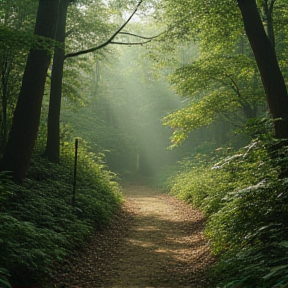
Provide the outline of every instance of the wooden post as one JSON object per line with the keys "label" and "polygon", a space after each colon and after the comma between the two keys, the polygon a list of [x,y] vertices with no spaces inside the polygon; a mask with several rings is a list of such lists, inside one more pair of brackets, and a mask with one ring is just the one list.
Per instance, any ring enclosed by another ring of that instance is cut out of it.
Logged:
{"label": "wooden post", "polygon": [[75,149],[74,166],[74,176],[73,185],[72,202],[72,206],[74,209],[75,205],[75,199],[76,185],[77,169],[77,165],[78,149],[78,140],[76,137],[75,142]]}

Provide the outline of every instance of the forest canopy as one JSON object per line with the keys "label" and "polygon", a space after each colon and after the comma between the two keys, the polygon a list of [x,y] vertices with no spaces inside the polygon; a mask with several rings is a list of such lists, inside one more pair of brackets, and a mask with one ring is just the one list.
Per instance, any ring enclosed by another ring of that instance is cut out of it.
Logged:
{"label": "forest canopy", "polygon": [[[13,282],[21,282],[22,274],[30,274],[33,282],[52,273],[54,260],[62,261],[79,245],[84,245],[94,231],[103,227],[120,207],[122,199],[120,186],[123,181],[146,181],[202,210],[207,217],[206,237],[211,241],[211,248],[219,261],[211,273],[217,287],[237,287],[237,282],[246,287],[286,287],[288,282],[287,274],[287,204],[288,72],[288,2],[284,0],[202,0],[107,0],[1,0],[0,5],[0,201],[0,251],[0,284],[10,285],[5,274],[10,273]],[[71,191],[76,188],[76,173],[79,187],[78,196],[72,201]],[[75,137],[79,143],[79,152],[74,145]]]}

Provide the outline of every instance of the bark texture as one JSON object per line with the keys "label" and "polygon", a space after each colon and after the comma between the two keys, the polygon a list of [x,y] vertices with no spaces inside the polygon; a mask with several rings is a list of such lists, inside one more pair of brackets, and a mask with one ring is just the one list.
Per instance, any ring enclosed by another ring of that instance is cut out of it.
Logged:
{"label": "bark texture", "polygon": [[274,120],[274,129],[276,138],[288,138],[288,98],[286,86],[278,62],[275,50],[266,33],[259,14],[255,0],[237,0],[243,19],[246,33],[253,51],[261,77],[262,82],[264,87],[270,112]]}
{"label": "bark texture", "polygon": [[31,49],[28,56],[27,62],[22,81],[22,84],[14,115],[7,145],[1,162],[0,169],[7,171],[12,171],[14,181],[21,183],[26,175],[37,136],[41,111],[42,102],[47,71],[51,60],[51,55],[49,47],[52,47],[51,39],[55,39],[55,34],[57,25],[59,0],[39,0],[39,3],[34,34],[42,38],[40,44],[47,44],[45,48],[41,47]]}
{"label": "bark texture", "polygon": [[65,37],[66,25],[67,11],[71,0],[62,0],[59,6],[59,16],[56,36],[56,40],[60,45],[54,48],[54,53],[51,82],[50,98],[49,107],[48,119],[47,134],[47,139],[46,148],[43,156],[48,158],[51,162],[55,163],[59,163],[60,159],[60,150],[59,146],[60,140],[60,115],[61,107],[62,85],[63,71],[65,56]]}

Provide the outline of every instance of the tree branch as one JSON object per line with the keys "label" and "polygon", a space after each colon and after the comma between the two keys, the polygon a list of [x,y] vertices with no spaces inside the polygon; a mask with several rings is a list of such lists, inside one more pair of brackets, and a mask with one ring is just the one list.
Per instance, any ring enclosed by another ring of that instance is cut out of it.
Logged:
{"label": "tree branch", "polygon": [[125,45],[129,46],[132,45],[130,46],[135,45],[142,45],[148,43],[152,41],[153,40],[148,38],[149,40],[141,42],[123,42],[111,41],[110,44]]}
{"label": "tree branch", "polygon": [[238,97],[238,100],[240,104],[244,107],[245,104],[247,104],[245,100],[242,96],[239,88],[236,82],[231,75],[229,75],[225,73],[224,75],[231,81],[231,85],[230,86],[228,82],[227,84],[224,80],[213,77],[210,76],[210,78],[223,84],[226,86],[228,86],[235,92]]}
{"label": "tree branch", "polygon": [[135,34],[128,32],[121,32],[123,31],[119,32],[119,34],[123,35],[127,35],[143,39],[150,40],[151,40],[158,37],[164,33],[166,32],[166,31],[159,34],[155,36],[149,37],[147,37]]}
{"label": "tree branch", "polygon": [[245,104],[247,104],[245,100],[244,100],[242,96],[239,88],[236,82],[231,75],[226,75],[227,78],[231,80],[232,84],[231,87],[235,92],[238,97],[239,101],[240,104],[244,107]]}
{"label": "tree branch", "polygon": [[102,48],[106,46],[111,43],[116,36],[120,33],[129,22],[133,16],[134,16],[138,9],[141,4],[142,4],[143,0],[140,0],[137,5],[133,12],[130,16],[120,28],[105,42],[101,44],[100,45],[89,49],[83,50],[76,52],[69,53],[65,55],[65,59],[72,57],[74,57],[92,52],[93,52]]}

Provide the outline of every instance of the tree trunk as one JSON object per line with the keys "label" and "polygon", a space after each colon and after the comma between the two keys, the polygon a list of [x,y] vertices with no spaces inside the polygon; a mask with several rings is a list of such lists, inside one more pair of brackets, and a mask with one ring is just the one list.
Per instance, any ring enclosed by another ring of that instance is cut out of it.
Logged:
{"label": "tree trunk", "polygon": [[278,138],[288,138],[288,97],[284,79],[278,64],[275,50],[272,43],[269,40],[265,32],[257,7],[255,0],[237,0],[243,19],[246,33],[253,51],[261,77],[270,111],[274,120],[274,124],[275,136]]}
{"label": "tree trunk", "polygon": [[50,54],[51,44],[50,39],[54,39],[57,25],[58,12],[59,4],[59,0],[39,0],[39,3],[34,34],[46,38],[50,49],[44,48],[40,49],[32,48],[29,53],[26,66],[22,80],[22,84],[17,103],[7,145],[0,166],[0,171],[12,171],[14,181],[21,183],[26,175],[29,165],[30,160],[37,136],[41,111],[42,102],[47,70],[51,60],[51,52]]}
{"label": "tree trunk", "polygon": [[60,146],[60,118],[61,102],[62,86],[63,70],[65,55],[65,35],[66,25],[67,11],[70,1],[71,0],[62,0],[59,5],[59,18],[57,27],[56,40],[62,46],[57,46],[54,50],[54,54],[52,70],[51,84],[50,97],[49,108],[47,130],[47,139],[46,148],[43,156],[48,158],[51,162],[55,163],[59,163]]}
{"label": "tree trunk", "polygon": [[273,47],[275,47],[275,37],[273,25],[273,18],[272,16],[273,12],[273,8],[274,4],[270,4],[269,6],[268,0],[266,0],[261,2],[261,11],[264,27],[266,34],[267,35],[270,42],[272,43]]}
{"label": "tree trunk", "polygon": [[0,154],[2,153],[6,144],[8,136],[7,117],[7,113],[8,93],[8,83],[9,77],[11,70],[11,62],[10,64],[11,59],[7,56],[4,57],[7,58],[3,61],[2,66],[1,76],[2,88],[2,107],[1,120],[0,147]]}

